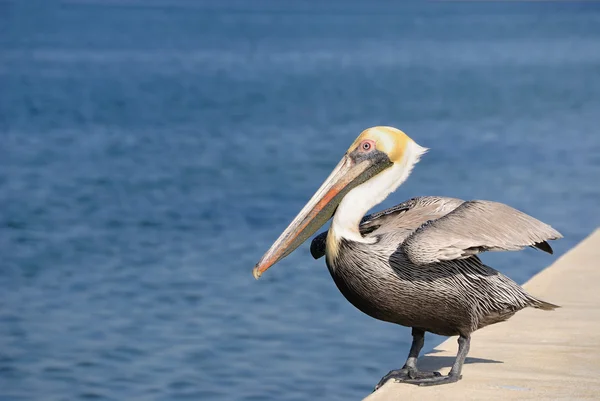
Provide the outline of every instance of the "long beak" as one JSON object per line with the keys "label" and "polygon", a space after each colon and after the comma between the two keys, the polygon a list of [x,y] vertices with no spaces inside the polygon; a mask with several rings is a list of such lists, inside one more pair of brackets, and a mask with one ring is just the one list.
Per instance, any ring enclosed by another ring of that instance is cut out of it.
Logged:
{"label": "long beak", "polygon": [[332,216],[344,195],[351,189],[360,183],[360,178],[372,166],[368,160],[357,164],[346,154],[314,195],[260,260],[253,269],[253,275],[257,279],[270,267],[291,253],[328,221]]}

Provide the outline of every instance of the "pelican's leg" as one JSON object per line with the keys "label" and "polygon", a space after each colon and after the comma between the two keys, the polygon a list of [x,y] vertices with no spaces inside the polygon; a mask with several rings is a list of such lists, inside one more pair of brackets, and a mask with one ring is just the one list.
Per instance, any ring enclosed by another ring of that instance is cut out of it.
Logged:
{"label": "pelican's leg", "polygon": [[403,380],[402,382],[423,386],[428,386],[452,383],[456,382],[462,378],[461,373],[464,362],[470,347],[470,336],[466,336],[460,335],[458,339],[458,352],[454,363],[448,375],[444,376],[439,375],[434,377]]}
{"label": "pelican's leg", "polygon": [[418,370],[416,365],[419,354],[424,344],[424,339],[425,331],[417,328],[413,328],[412,333],[413,339],[407,360],[402,368],[398,370],[393,370],[383,377],[377,385],[376,384],[375,391],[390,379],[400,382],[411,380],[441,376],[438,372],[422,372]]}

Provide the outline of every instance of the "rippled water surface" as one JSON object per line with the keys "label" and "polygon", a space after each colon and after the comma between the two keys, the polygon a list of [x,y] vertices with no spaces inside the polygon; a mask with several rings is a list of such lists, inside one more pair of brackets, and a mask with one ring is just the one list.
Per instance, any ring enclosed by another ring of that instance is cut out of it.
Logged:
{"label": "rippled water surface", "polygon": [[[402,364],[411,338],[408,329],[373,320],[357,311],[338,293],[322,261],[312,261],[306,244],[256,282],[250,273],[253,265],[319,185],[361,129],[374,125],[397,125],[429,150],[410,178],[381,208],[421,194],[501,200],[557,227],[566,237],[555,244],[555,257],[531,250],[519,253],[484,255],[485,261],[522,283],[586,236],[600,223],[600,5],[589,3],[432,3],[420,5],[356,2],[161,2],[67,2],[59,4],[24,2],[0,4],[0,400],[349,400],[364,397],[385,372]],[[431,336],[428,347],[442,339]]]}

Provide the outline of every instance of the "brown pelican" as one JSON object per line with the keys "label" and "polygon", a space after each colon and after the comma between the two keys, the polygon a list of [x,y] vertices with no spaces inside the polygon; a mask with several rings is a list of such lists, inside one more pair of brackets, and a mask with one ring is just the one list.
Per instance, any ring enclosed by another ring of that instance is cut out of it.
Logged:
{"label": "brown pelican", "polygon": [[[256,265],[252,273],[257,278],[274,264],[289,254],[333,216],[330,229],[313,240],[310,251],[316,259],[325,255],[328,269],[336,285],[347,300],[360,310],[372,317],[412,328],[413,344],[403,368],[389,372],[379,383],[377,388],[389,379],[419,385],[432,385],[456,382],[461,378],[461,370],[469,349],[471,333],[485,326],[506,320],[526,306],[550,311],[557,306],[535,298],[509,278],[482,263],[477,254],[486,251],[515,251],[531,246],[552,254],[552,249],[546,241],[561,238],[561,234],[548,225],[504,204],[479,200],[470,201],[441,197],[419,197],[363,218],[368,210],[378,204],[407,179],[412,169],[427,149],[420,146],[400,130],[390,127],[373,127],[362,132],[324,183]],[[447,377],[435,372],[418,371],[416,362],[427,331],[446,336],[458,335],[458,354]]]}

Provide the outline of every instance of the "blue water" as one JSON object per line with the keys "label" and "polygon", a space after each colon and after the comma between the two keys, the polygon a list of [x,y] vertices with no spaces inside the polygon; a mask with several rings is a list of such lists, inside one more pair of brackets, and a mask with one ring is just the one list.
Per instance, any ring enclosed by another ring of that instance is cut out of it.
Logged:
{"label": "blue water", "polygon": [[[255,282],[250,270],[365,127],[393,124],[430,149],[405,185],[379,207],[390,206],[417,195],[442,195],[503,201],[553,225],[566,236],[555,245],[554,257],[535,251],[485,255],[484,260],[522,283],[588,235],[600,222],[600,4],[556,3],[393,3],[290,1],[189,2],[157,0],[150,2],[93,1],[0,3],[0,400],[347,400],[363,398],[384,373],[403,364],[410,338],[408,329],[373,320],[357,311],[339,295],[322,260],[313,261],[306,244]],[[429,337],[428,348],[442,337]]]}

